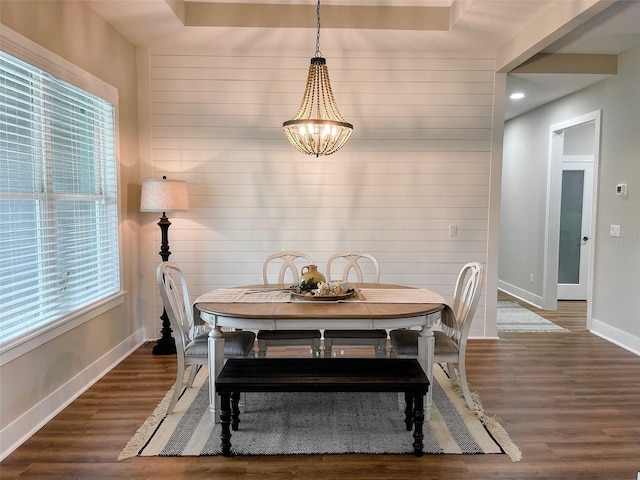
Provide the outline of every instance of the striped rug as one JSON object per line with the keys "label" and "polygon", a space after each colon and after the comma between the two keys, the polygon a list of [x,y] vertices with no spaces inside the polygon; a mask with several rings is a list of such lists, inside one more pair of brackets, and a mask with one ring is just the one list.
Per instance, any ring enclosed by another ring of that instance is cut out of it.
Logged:
{"label": "striped rug", "polygon": [[570,331],[544,318],[512,301],[499,301],[497,305],[497,328],[498,332],[570,332]]}
{"label": "striped rug", "polygon": [[[248,393],[245,398],[245,410],[240,414],[240,430],[232,433],[232,452],[237,455],[327,454],[363,453],[368,454],[412,454],[412,432],[406,431],[398,393]],[[170,391],[120,454],[119,460],[137,456],[199,456],[220,454],[220,425],[212,423],[208,409],[208,386],[207,371],[204,367],[197,377],[193,387],[185,390],[172,415],[164,415],[172,392]],[[507,454],[512,461],[520,461],[521,453],[498,422],[485,414],[480,403],[476,399],[476,411],[469,410],[456,385],[452,384],[442,368],[436,367],[434,371],[435,382],[433,391],[434,403],[431,420],[424,425],[424,453],[432,454]]]}

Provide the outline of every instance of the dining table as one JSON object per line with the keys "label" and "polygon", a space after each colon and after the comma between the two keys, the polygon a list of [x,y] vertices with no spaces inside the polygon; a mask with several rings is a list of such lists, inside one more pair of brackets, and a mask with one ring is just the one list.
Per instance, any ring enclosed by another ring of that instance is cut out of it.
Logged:
{"label": "dining table", "polygon": [[[335,299],[325,297],[317,299],[310,295],[299,295],[287,285],[250,285],[212,290],[198,297],[194,303],[197,324],[211,326],[208,340],[209,358],[209,384],[210,412],[215,423],[219,422],[219,399],[216,394],[215,381],[224,364],[224,329],[233,330],[353,329],[371,330],[375,329],[420,328],[417,359],[431,384],[433,380],[434,327],[439,320],[446,325],[452,326],[455,319],[451,310],[442,296],[430,290],[393,284],[369,283],[349,283],[350,292]],[[425,419],[430,419],[433,390],[429,389],[425,404]],[[320,359],[317,361],[331,361],[331,359]]]}

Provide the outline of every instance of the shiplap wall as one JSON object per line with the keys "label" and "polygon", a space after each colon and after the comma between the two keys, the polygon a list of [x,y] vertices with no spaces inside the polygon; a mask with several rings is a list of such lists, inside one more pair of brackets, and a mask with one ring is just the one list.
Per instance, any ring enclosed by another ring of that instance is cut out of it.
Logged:
{"label": "shiplap wall", "polygon": [[[150,51],[148,70],[149,106],[149,144],[147,175],[188,181],[191,210],[168,215],[172,222],[170,232],[171,260],[180,263],[186,271],[193,297],[214,288],[261,282],[262,261],[271,253],[281,250],[298,250],[311,254],[322,272],[328,258],[333,252],[349,250],[369,252],[377,256],[382,268],[381,281],[430,288],[450,298],[459,269],[468,261],[486,262],[494,58],[401,55],[397,54],[342,55],[325,52],[333,89],[341,114],[355,126],[352,138],[343,149],[332,156],[317,158],[297,153],[286,139],[280,126],[297,112],[304,89],[310,57],[299,53],[270,55],[203,52]],[[159,261],[160,231],[149,217],[147,240],[141,250],[149,259],[143,275],[146,284],[156,286],[151,272]],[[483,335],[483,298],[471,329]],[[145,314],[148,333],[160,329],[156,315]],[[458,236],[449,237],[449,225],[457,225]],[[153,308],[160,313],[161,299],[156,293]]]}

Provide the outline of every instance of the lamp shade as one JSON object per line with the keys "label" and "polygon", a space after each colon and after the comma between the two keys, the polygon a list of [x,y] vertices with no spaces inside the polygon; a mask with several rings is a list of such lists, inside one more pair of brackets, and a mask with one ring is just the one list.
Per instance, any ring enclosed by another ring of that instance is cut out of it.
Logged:
{"label": "lamp shade", "polygon": [[163,179],[148,179],[143,181],[141,193],[140,212],[157,212],[186,211],[189,207],[187,185],[185,181],[167,180],[165,176]]}

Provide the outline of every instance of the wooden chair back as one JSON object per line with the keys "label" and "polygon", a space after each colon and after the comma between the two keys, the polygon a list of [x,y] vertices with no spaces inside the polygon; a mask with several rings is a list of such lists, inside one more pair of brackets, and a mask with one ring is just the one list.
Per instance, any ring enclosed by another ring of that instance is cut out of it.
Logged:
{"label": "wooden chair back", "polygon": [[[271,255],[264,261],[263,268],[263,283],[266,285],[272,283],[284,284],[287,280],[287,273],[290,273],[291,283],[298,283],[300,278],[299,268],[305,265],[314,265],[313,258],[303,252],[289,251],[282,251]],[[277,273],[277,282],[270,282],[269,279],[273,269],[272,266],[278,263],[279,261],[281,264]],[[300,264],[304,261],[304,265]]]}
{"label": "wooden chair back", "polygon": [[326,275],[328,282],[332,281],[331,270],[334,264],[344,264],[344,268],[340,275],[340,280],[345,282],[349,281],[349,274],[353,271],[356,277],[357,283],[364,283],[364,274],[361,262],[370,262],[373,266],[373,271],[371,273],[375,283],[379,283],[380,279],[380,267],[376,258],[372,255],[367,253],[351,252],[341,252],[333,255],[328,260],[326,268]]}

